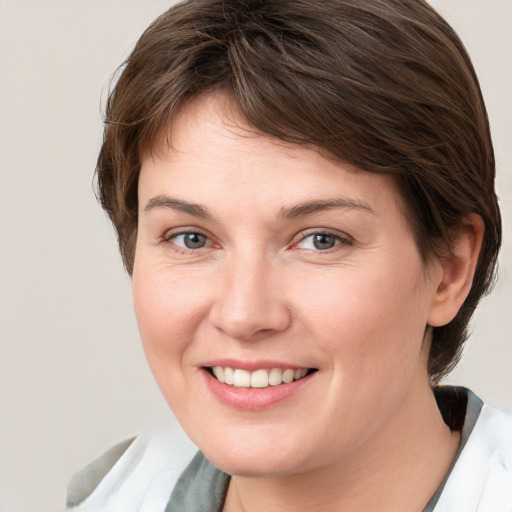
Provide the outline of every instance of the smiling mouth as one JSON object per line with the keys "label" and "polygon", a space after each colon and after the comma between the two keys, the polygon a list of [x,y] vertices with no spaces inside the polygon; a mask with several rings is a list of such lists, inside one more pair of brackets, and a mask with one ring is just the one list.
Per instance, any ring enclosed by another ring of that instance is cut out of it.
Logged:
{"label": "smiling mouth", "polygon": [[207,368],[208,372],[220,382],[236,388],[266,388],[272,386],[278,386],[284,384],[288,384],[301,379],[312,373],[318,370],[313,368],[287,369],[273,368],[269,370],[265,369],[259,369],[251,372],[246,370],[236,368],[217,366]]}

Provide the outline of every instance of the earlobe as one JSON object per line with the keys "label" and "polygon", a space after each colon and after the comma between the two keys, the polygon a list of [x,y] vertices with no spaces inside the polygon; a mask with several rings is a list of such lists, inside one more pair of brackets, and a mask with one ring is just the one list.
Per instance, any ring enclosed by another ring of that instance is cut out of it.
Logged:
{"label": "earlobe", "polygon": [[450,253],[439,262],[442,267],[442,277],[439,282],[432,299],[432,304],[429,314],[428,325],[435,327],[445,325],[451,321],[456,315],[470,291],[483,239],[485,227],[482,218],[476,214],[471,214],[464,217],[452,245]]}

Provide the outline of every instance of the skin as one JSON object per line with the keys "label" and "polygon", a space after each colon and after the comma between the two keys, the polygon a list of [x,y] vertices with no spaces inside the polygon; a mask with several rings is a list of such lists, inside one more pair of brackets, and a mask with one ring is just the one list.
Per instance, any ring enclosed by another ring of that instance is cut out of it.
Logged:
{"label": "skin", "polygon": [[[483,231],[482,223],[476,215],[465,219],[451,256],[424,267],[403,211],[402,202],[390,177],[363,172],[326,158],[313,149],[289,144],[256,132],[241,119],[227,97],[216,95],[201,97],[188,104],[172,122],[171,147],[165,143],[143,158],[139,184],[139,222],[133,278],[134,306],[146,355],[161,391],[189,436],[215,465],[232,475],[224,511],[347,510],[422,510],[442,480],[458,447],[459,435],[446,427],[436,406],[428,377],[429,326],[450,322],[469,291]],[[224,357],[247,363],[270,360],[317,370],[295,394],[271,406],[248,411],[231,407],[212,394],[204,363]],[[204,236],[204,247],[186,248],[184,230]],[[332,247],[319,249],[313,243],[315,233],[327,235]]]}

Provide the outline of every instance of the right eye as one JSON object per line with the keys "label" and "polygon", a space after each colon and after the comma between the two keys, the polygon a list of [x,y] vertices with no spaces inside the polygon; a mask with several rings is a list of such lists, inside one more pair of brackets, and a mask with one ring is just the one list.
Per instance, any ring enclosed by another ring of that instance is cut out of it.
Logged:
{"label": "right eye", "polygon": [[201,233],[197,232],[189,231],[191,232],[182,232],[168,235],[165,239],[166,241],[171,243],[181,249],[190,250],[200,249],[205,247],[209,245],[209,240],[207,236]]}

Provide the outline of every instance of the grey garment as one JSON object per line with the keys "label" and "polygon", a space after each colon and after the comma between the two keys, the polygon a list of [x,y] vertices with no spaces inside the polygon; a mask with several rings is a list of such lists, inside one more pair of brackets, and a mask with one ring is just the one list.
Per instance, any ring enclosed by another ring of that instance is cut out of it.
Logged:
{"label": "grey garment", "polygon": [[[165,512],[222,512],[225,499],[230,480],[230,476],[215,467],[206,459],[202,453],[198,452],[192,461],[182,474],[175,486]],[[453,430],[461,430],[461,441],[457,452],[447,473],[438,489],[427,505],[423,512],[433,512],[449,477],[474,427],[483,406],[483,402],[467,388],[445,386],[434,389],[437,402],[446,424]]]}
{"label": "grey garment", "polygon": [[166,507],[165,512],[221,512],[223,507],[230,479],[230,475],[223,472],[211,464],[204,456],[201,452],[198,452],[179,478],[172,492],[169,503]]}
{"label": "grey garment", "polygon": [[104,477],[111,469],[132,443],[135,438],[133,438],[122,442],[112,447],[99,458],[86,466],[72,477],[68,485],[66,507],[71,508],[76,506],[83,502],[96,488]]}
{"label": "grey garment", "polygon": [[461,438],[459,447],[453,460],[444,478],[439,487],[428,503],[423,512],[434,512],[434,509],[440,498],[450,475],[466,444],[480,414],[483,404],[482,400],[469,390],[461,387],[446,387],[435,388],[436,399],[444,420],[447,425],[454,431],[461,431]]}

